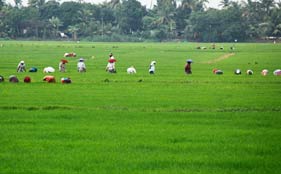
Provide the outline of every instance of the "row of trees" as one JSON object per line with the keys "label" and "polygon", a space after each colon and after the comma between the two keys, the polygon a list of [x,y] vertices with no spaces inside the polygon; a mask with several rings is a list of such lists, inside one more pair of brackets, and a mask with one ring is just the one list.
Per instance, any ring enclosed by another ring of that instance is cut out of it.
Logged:
{"label": "row of trees", "polygon": [[0,38],[21,39],[59,39],[66,38],[75,40],[80,39],[95,41],[134,41],[155,40],[159,41],[176,39],[185,40],[216,42],[220,41],[229,42],[236,39],[240,41],[253,40],[263,38],[268,36],[281,37],[281,4],[273,0],[249,0],[239,3],[229,0],[221,0],[221,9],[206,8],[207,0],[157,0],[157,4],[151,9],[148,9],[136,0],[113,0],[99,4],[84,3],[84,1],[59,3],[59,0],[28,0],[28,6],[22,6],[22,0],[14,0],[15,6],[8,5],[4,0],[0,0]]}

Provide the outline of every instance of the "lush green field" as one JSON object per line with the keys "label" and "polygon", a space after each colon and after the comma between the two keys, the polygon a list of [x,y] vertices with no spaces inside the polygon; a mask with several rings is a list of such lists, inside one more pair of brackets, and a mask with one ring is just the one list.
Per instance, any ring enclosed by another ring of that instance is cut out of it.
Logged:
{"label": "lush green field", "polygon": [[[0,49],[0,75],[5,76],[5,82],[0,84],[0,174],[14,173],[79,174],[126,173],[130,174],[143,173],[176,173],[203,173],[208,174],[229,173],[276,174],[281,172],[281,87],[281,78],[272,74],[273,70],[281,68],[281,44],[235,44],[236,49],[232,52],[228,49],[233,44],[216,44],[224,46],[225,50],[198,50],[194,48],[200,44],[192,43],[76,43],[68,42],[2,42]],[[41,81],[44,76],[42,69],[47,66],[54,66],[58,71],[58,64],[64,53],[75,51],[78,57],[68,58],[67,73],[53,72],[58,82],[54,85]],[[117,74],[109,74],[105,72],[108,55],[111,51],[117,59]],[[28,68],[35,66],[40,70],[36,73],[16,73],[16,66],[20,60],[24,60]],[[76,64],[79,57],[86,58],[87,73],[76,72]],[[192,75],[184,75],[185,60],[189,58],[193,59]],[[153,59],[157,62],[155,75],[148,75],[148,66]],[[133,64],[137,68],[137,75],[127,75],[126,69]],[[21,83],[13,84],[8,82],[8,77],[13,74],[19,77]],[[73,84],[63,84],[59,82],[61,77],[71,77]],[[214,67],[225,71],[222,76],[211,74]],[[32,83],[28,84],[22,83],[25,75],[31,76]],[[270,72],[268,76],[263,76],[259,73],[266,67]],[[238,76],[233,73],[236,68],[242,69],[242,75]],[[244,73],[248,69],[253,69],[254,75],[248,76]],[[221,59],[231,53],[235,54],[225,59]],[[210,43],[200,45],[209,47]]]}

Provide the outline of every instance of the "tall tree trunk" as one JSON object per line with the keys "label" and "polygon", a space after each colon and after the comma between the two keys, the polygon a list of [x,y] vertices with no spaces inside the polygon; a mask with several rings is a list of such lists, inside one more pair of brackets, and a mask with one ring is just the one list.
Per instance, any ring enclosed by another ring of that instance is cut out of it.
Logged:
{"label": "tall tree trunk", "polygon": [[76,41],[77,41],[77,34],[76,30],[73,34],[73,40]]}

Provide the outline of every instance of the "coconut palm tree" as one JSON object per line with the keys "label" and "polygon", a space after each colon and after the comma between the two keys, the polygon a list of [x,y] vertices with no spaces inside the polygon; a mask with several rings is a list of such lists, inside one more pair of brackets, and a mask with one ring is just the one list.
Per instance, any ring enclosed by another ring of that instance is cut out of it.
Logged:
{"label": "coconut palm tree", "polygon": [[180,1],[180,3],[179,7],[181,8],[185,8],[190,9],[194,12],[199,11],[203,11],[206,6],[205,4],[208,3],[208,0],[177,0],[179,3]]}
{"label": "coconut palm tree", "polygon": [[60,26],[62,26],[62,23],[58,17],[51,16],[53,17],[49,19],[49,23],[50,23],[54,30],[53,32],[54,38],[57,36],[59,29]]}
{"label": "coconut palm tree", "polygon": [[0,0],[0,11],[3,5],[4,7],[5,2],[4,4],[4,0]]}
{"label": "coconut palm tree", "polygon": [[[176,1],[174,0],[158,0],[157,2],[157,6],[155,20],[154,18],[153,24],[159,27],[160,28],[167,28],[168,31],[165,31],[171,34],[175,28],[175,22],[174,17],[176,10]],[[164,27],[165,26],[167,27]]]}
{"label": "coconut palm tree", "polygon": [[76,25],[71,25],[69,26],[68,27],[68,31],[72,33],[72,38],[75,42],[77,39],[77,31],[79,31],[79,27]]}
{"label": "coconut palm tree", "polygon": [[221,0],[219,6],[222,6],[222,8],[228,8],[230,6],[231,2],[230,0]]}
{"label": "coconut palm tree", "polygon": [[278,24],[275,28],[273,32],[273,34],[277,36],[281,36],[281,24]]}
{"label": "coconut palm tree", "polygon": [[28,6],[33,7],[40,8],[45,4],[45,0],[28,0]]}
{"label": "coconut palm tree", "polygon": [[15,6],[19,8],[20,7],[22,6],[22,0],[14,0]]}
{"label": "coconut palm tree", "polygon": [[115,9],[119,6],[121,5],[121,1],[119,0],[111,0],[108,4],[110,8]]}

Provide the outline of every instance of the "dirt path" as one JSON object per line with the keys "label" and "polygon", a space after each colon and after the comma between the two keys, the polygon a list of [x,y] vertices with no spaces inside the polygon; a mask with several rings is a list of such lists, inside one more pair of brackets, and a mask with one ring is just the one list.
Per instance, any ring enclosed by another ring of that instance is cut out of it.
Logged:
{"label": "dirt path", "polygon": [[222,61],[226,59],[231,58],[229,57],[236,55],[233,53],[230,53],[223,55],[215,59],[214,59],[203,63],[209,64],[218,63],[216,62]]}

